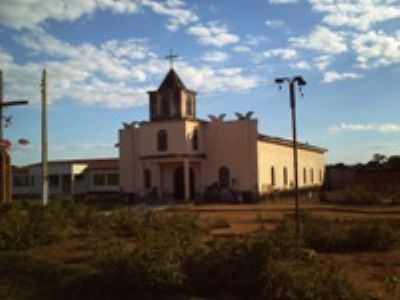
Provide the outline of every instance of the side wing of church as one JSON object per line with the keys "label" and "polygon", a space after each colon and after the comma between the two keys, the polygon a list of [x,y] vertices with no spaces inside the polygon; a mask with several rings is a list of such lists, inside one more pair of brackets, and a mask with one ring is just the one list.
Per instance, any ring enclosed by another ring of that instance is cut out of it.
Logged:
{"label": "side wing of church", "polygon": [[[120,184],[122,193],[138,195],[142,197],[150,193],[156,193],[164,199],[190,199],[203,193],[212,186],[222,190],[231,190],[239,192],[250,192],[261,194],[293,188],[293,162],[291,141],[284,139],[258,134],[257,120],[247,117],[225,121],[221,118],[215,117],[209,121],[199,120],[196,115],[196,93],[186,87],[172,67],[158,89],[149,93],[149,110],[150,120],[145,122],[125,124],[119,133],[120,165]],[[325,167],[324,154],[326,150],[315,146],[299,143],[299,187],[319,186],[323,182]]]}

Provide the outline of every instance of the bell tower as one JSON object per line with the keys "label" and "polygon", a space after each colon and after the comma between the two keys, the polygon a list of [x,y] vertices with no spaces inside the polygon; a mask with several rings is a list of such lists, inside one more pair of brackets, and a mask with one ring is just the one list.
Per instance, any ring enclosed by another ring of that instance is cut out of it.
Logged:
{"label": "bell tower", "polygon": [[149,96],[149,109],[150,121],[155,121],[185,119],[196,119],[196,92],[193,91],[186,88],[184,84],[175,71],[172,66],[157,90],[148,92]]}

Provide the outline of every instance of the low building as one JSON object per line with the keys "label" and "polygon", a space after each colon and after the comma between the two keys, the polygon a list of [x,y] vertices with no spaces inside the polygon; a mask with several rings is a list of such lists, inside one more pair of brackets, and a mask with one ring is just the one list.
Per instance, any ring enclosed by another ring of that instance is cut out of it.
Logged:
{"label": "low building", "polygon": [[[211,116],[209,121],[197,119],[196,93],[185,86],[175,71],[171,68],[158,90],[149,92],[149,121],[125,123],[119,135],[121,192],[142,197],[150,193],[157,193],[161,198],[189,199],[202,194],[212,187],[216,187],[220,189],[254,193],[258,195],[269,193],[275,190],[290,190],[294,187],[292,143],[290,140],[259,134],[257,119],[251,118],[251,114],[239,115],[237,120],[224,120],[224,116]],[[322,183],[325,173],[325,149],[303,143],[298,143],[299,153],[299,186],[303,188],[319,187]]]}
{"label": "low building", "polygon": [[[94,193],[114,193],[119,192],[119,174],[118,159],[91,159],[71,160],[49,161],[48,165],[49,181],[49,193],[51,197],[68,198],[75,196]],[[42,186],[41,175],[42,169],[40,163],[30,165],[21,167],[14,167],[13,172],[13,195],[18,198],[25,197],[38,197],[41,193]]]}

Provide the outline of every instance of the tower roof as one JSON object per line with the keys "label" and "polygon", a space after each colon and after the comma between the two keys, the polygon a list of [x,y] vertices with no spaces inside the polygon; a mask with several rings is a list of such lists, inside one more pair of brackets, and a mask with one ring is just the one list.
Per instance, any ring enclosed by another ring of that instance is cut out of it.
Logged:
{"label": "tower roof", "polygon": [[159,90],[170,89],[183,89],[187,90],[187,89],[182,81],[179,77],[175,70],[171,68],[170,70],[164,79],[159,88]]}

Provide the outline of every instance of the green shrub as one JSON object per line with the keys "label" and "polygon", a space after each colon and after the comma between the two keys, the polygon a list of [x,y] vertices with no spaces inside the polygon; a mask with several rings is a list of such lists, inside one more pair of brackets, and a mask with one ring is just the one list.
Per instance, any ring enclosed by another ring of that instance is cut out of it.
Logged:
{"label": "green shrub", "polygon": [[40,260],[34,259],[26,254],[4,253],[0,253],[0,299],[13,299],[17,300],[22,299],[57,299],[55,291],[58,287],[58,283],[61,279],[62,275],[66,275],[56,265]]}
{"label": "green shrub", "polygon": [[188,256],[183,264],[183,271],[186,279],[185,283],[190,292],[195,295],[210,297],[233,296],[239,299],[257,299],[263,284],[260,280],[265,267],[268,263],[271,257],[272,246],[270,241],[264,237],[258,239],[249,239],[244,241],[238,240],[214,241],[210,242],[207,246],[196,249],[190,256]]}
{"label": "green shrub", "polygon": [[313,217],[308,216],[303,217],[302,228],[303,228],[302,237],[306,246],[321,252],[343,252],[366,251],[383,251],[391,249],[397,245],[400,239],[399,229],[389,222],[376,220],[374,221],[358,221],[358,223],[348,225]]}
{"label": "green shrub", "polygon": [[276,245],[274,240],[269,238],[264,235],[242,240],[231,240],[212,242],[192,253],[183,264],[182,269],[186,279],[185,284],[189,294],[214,299],[257,299],[280,300],[355,300],[368,299],[358,295],[337,268],[330,268],[316,260],[304,260],[295,255],[287,256],[281,252],[283,244]]}
{"label": "green shrub", "polygon": [[265,284],[259,299],[296,300],[300,299],[305,300],[364,300],[369,299],[364,295],[362,296],[355,292],[351,285],[342,275],[337,268],[327,267],[315,261],[308,261],[291,260],[287,261],[280,261],[269,265],[262,276]]}
{"label": "green shrub", "polygon": [[11,207],[5,209],[3,208],[0,214],[0,251],[14,250],[18,251],[28,249],[32,247],[48,244],[61,239],[65,236],[65,230],[67,226],[67,219],[62,210],[55,207],[48,207],[44,208],[38,205],[30,205],[25,208]]}
{"label": "green shrub", "polygon": [[330,192],[326,191],[320,193],[320,201],[325,202],[338,204],[357,205],[382,205],[382,196],[373,191],[368,189],[364,187],[358,186],[359,187],[348,188],[344,190]]}

